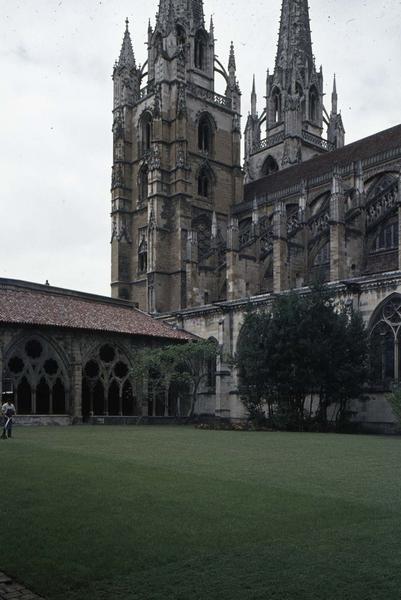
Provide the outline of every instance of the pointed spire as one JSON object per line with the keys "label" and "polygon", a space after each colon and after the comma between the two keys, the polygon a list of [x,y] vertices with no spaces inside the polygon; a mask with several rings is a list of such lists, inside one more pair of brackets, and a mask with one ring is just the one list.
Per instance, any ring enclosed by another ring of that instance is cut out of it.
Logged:
{"label": "pointed spire", "polygon": [[213,18],[211,15],[210,20],[210,28],[209,30],[211,41],[214,42],[214,27]]}
{"label": "pointed spire", "polygon": [[230,50],[228,66],[229,71],[231,70],[236,71],[236,63],[235,58],[234,45],[232,40],[230,46]]}
{"label": "pointed spire", "polygon": [[337,115],[338,109],[338,100],[336,82],[336,75],[334,74],[333,88],[332,97],[332,115]]}
{"label": "pointed spire", "polygon": [[255,75],[253,75],[253,81],[251,97],[251,113],[252,117],[256,117],[257,115],[257,97],[256,92]]}
{"label": "pointed spire", "polygon": [[126,27],[125,31],[121,50],[118,62],[118,67],[126,67],[130,69],[136,68],[135,56],[134,55],[131,38],[129,30],[129,21],[126,17]]}
{"label": "pointed spire", "polygon": [[280,29],[276,61],[276,66],[285,69],[291,68],[294,64],[303,69],[307,60],[310,70],[312,70],[313,64],[313,59],[309,13],[308,0],[283,0],[282,4]]}

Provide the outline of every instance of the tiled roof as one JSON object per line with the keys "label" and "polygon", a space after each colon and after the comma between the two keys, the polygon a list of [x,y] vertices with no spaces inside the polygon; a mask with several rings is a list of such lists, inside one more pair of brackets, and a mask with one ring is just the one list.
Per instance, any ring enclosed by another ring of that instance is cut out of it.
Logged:
{"label": "tiled roof", "polygon": [[186,340],[193,339],[192,335],[186,332],[174,329],[168,324],[132,307],[129,303],[124,301],[42,285],[7,279],[0,279],[0,324],[9,324],[46,326],[124,334],[176,340]]}
{"label": "tiled roof", "polygon": [[394,127],[347,145],[337,150],[320,155],[309,160],[252,182],[245,186],[244,201],[250,201],[256,196],[267,194],[272,194],[286,188],[290,188],[303,180],[307,180],[331,172],[335,166],[342,167],[357,161],[363,161],[375,155],[401,147],[401,124]]}

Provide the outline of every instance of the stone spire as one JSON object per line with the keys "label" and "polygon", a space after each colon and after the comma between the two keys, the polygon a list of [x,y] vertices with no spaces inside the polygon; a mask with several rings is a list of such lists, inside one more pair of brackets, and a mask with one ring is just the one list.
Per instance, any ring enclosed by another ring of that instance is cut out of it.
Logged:
{"label": "stone spire", "polygon": [[313,67],[313,59],[309,13],[308,0],[283,0],[282,6],[280,28],[276,62],[276,68],[289,69],[295,66],[305,68],[306,63],[311,71]]}
{"label": "stone spire", "polygon": [[160,0],[159,3],[158,19],[160,23],[167,23],[173,11],[175,17],[189,23],[193,23],[197,27],[204,25],[204,19],[203,0]]}
{"label": "stone spire", "polygon": [[256,118],[257,114],[257,97],[256,92],[255,75],[253,75],[253,82],[251,96],[251,116]]}
{"label": "stone spire", "polygon": [[118,67],[121,68],[125,67],[129,69],[135,69],[136,65],[134,53],[130,34],[129,29],[129,21],[127,17],[126,22],[126,28],[124,36],[121,50],[118,62]]}
{"label": "stone spire", "polygon": [[338,109],[338,99],[336,83],[336,75],[334,75],[333,89],[332,96],[332,106],[331,111],[332,115],[337,115]]}

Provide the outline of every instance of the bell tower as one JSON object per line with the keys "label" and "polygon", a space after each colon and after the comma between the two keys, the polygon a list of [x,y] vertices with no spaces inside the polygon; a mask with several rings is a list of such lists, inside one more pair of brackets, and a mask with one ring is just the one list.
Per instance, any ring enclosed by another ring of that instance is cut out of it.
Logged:
{"label": "bell tower", "polygon": [[[344,143],[344,135],[339,133],[342,126],[339,122],[337,113],[333,116],[329,116],[324,107],[323,74],[322,67],[317,71],[312,50],[308,0],[283,0],[282,5],[280,27],[275,66],[273,74],[267,71],[266,84],[266,104],[261,116],[257,114],[255,84],[252,91],[252,111],[248,118],[245,134],[245,162],[247,181],[262,177],[334,149]],[[323,138],[324,125],[329,126],[328,139]]]}
{"label": "bell tower", "polygon": [[[120,56],[113,70],[114,92],[112,203],[112,296],[132,300],[143,310],[153,313],[160,313],[224,299],[226,274],[225,256],[227,223],[231,205],[242,198],[242,176],[240,150],[240,107],[241,95],[236,77],[234,48],[231,44],[227,69],[216,59],[213,21],[206,29],[202,0],[160,0],[154,28],[149,22],[147,37],[148,55],[143,67],[137,66],[127,23]],[[215,93],[215,76],[217,72],[225,79],[225,94]]]}

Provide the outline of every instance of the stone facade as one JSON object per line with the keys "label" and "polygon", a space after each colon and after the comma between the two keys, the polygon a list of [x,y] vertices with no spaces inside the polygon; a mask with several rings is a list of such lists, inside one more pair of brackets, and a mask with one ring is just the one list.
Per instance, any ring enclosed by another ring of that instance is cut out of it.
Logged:
{"label": "stone facade", "polygon": [[[312,46],[307,0],[283,0],[277,54],[273,72],[266,75],[266,103],[259,113],[254,85],[251,95],[251,109],[245,128],[245,162],[240,170],[240,94],[236,76],[234,51],[231,47],[227,70],[214,57],[214,24],[205,30],[202,1],[161,0],[155,28],[149,28],[147,66],[137,69],[127,28],[120,57],[114,71],[115,98],[113,190],[112,195],[112,288],[114,297],[128,297],[149,312],[162,314],[177,326],[203,337],[216,339],[222,349],[214,390],[205,390],[197,412],[242,419],[245,414],[238,395],[236,373],[230,366],[247,306],[269,308],[275,295],[294,288],[302,292],[317,278],[328,283],[340,299],[359,309],[380,348],[375,381],[369,388],[370,402],[354,406],[359,421],[386,429],[395,420],[382,394],[399,378],[398,319],[401,288],[400,216],[401,204],[401,125],[346,146],[335,78],[329,111],[324,107],[323,70],[316,67]],[[224,75],[227,85],[225,97],[214,94],[214,72]],[[147,69],[148,86],[141,85]]]}

